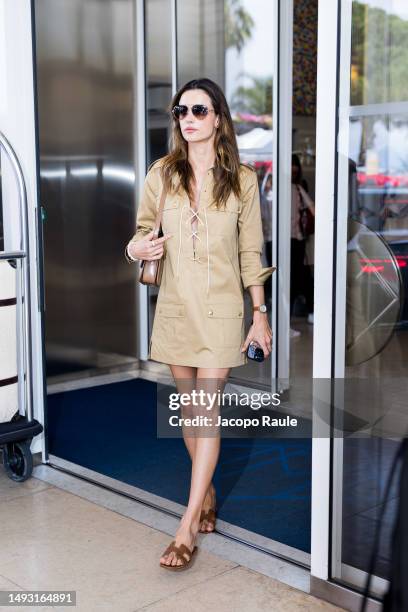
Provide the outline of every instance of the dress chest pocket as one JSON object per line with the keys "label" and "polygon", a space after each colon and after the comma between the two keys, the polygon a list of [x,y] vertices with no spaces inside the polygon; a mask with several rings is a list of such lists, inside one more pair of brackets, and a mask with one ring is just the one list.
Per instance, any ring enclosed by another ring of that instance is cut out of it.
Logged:
{"label": "dress chest pocket", "polygon": [[215,206],[207,209],[207,215],[209,223],[209,231],[213,234],[228,237],[234,236],[237,230],[238,218],[241,208],[241,203],[234,197],[229,196],[225,206],[221,206],[218,210]]}
{"label": "dress chest pocket", "polygon": [[[174,234],[178,227],[179,217],[181,205],[181,200],[179,196],[173,196],[167,196],[164,204],[162,218],[162,228],[164,233],[170,232]],[[157,205],[159,207],[159,201]]]}

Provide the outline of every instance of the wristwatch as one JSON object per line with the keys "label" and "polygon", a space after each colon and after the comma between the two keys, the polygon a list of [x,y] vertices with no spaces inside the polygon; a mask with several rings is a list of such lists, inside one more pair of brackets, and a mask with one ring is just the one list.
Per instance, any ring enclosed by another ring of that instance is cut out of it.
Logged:
{"label": "wristwatch", "polygon": [[253,306],[253,311],[259,311],[263,313],[266,313],[268,309],[267,308],[266,304],[262,304],[258,306]]}

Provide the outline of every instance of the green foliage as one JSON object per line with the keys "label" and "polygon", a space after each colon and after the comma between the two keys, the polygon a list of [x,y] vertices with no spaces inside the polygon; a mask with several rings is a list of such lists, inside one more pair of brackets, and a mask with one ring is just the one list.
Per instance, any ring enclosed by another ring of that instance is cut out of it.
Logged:
{"label": "green foliage", "polygon": [[268,114],[272,114],[272,77],[251,77],[253,85],[249,87],[242,86],[238,86],[234,92],[231,102],[231,107],[237,112],[246,112],[258,115]]}
{"label": "green foliage", "polygon": [[364,3],[354,1],[352,12],[351,84],[351,105],[404,101],[408,101],[408,21],[395,15],[391,15],[382,9],[369,7]]}
{"label": "green foliage", "polygon": [[240,5],[240,0],[225,0],[224,10],[225,26],[225,50],[231,47],[235,47],[240,53],[247,40],[251,38],[254,21],[250,14]]}

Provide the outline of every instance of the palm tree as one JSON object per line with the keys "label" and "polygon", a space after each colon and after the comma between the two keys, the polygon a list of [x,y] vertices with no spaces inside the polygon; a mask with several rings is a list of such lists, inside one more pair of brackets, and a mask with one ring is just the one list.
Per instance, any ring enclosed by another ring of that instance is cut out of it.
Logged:
{"label": "palm tree", "polygon": [[257,115],[270,114],[272,107],[272,76],[264,77],[257,77],[246,75],[251,79],[253,84],[249,87],[243,86],[238,86],[233,94],[231,102],[231,107],[237,112],[248,112]]}
{"label": "palm tree", "polygon": [[250,14],[242,7],[239,0],[226,0],[224,6],[225,28],[225,50],[231,47],[235,47],[239,54],[247,41],[247,40],[251,38],[254,21]]}

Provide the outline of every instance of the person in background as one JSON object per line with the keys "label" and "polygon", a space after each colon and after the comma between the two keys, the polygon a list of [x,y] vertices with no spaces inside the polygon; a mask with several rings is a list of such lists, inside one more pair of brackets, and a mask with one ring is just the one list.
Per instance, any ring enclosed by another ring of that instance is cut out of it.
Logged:
{"label": "person in background", "polygon": [[[302,175],[302,169],[299,157],[295,154],[292,154],[292,178],[291,201],[291,275],[290,304],[290,314],[292,317],[295,300],[300,294],[305,297],[308,316],[308,322],[313,322],[313,281],[309,265],[306,265],[305,257],[306,251],[306,239],[303,234],[300,222],[300,213],[301,209],[307,206],[314,217],[315,213],[314,204],[307,192],[307,184]],[[291,337],[295,337],[300,335],[300,331],[292,329],[290,331]]]}

